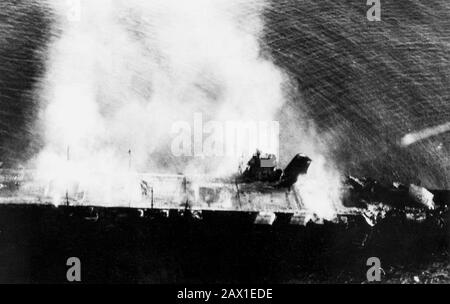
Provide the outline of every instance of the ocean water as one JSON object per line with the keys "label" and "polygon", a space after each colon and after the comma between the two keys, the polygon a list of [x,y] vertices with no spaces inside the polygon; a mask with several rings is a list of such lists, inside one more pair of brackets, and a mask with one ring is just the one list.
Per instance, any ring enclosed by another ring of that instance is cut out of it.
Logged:
{"label": "ocean water", "polygon": [[[273,0],[264,11],[264,34],[260,42],[264,55],[269,57],[289,75],[296,90],[287,91],[288,96],[301,111],[300,119],[311,121],[316,126],[317,134],[329,149],[328,157],[334,160],[344,174],[367,175],[384,180],[411,182],[434,188],[450,188],[450,132],[442,133],[406,147],[398,145],[404,134],[450,122],[450,3],[446,0],[381,0],[381,22],[369,22],[366,17],[367,6],[364,1],[296,0]],[[50,39],[58,34],[52,10],[42,1],[8,0],[0,2],[0,161],[7,165],[19,164],[34,155],[42,146],[42,132],[32,123],[39,114],[39,102],[33,92],[44,73]]]}
{"label": "ocean water", "polygon": [[450,117],[450,2],[443,0],[422,1],[410,0],[395,1],[391,0],[381,1],[381,22],[367,22],[365,1],[300,1],[282,0],[273,2],[271,9],[267,11],[265,43],[277,64],[290,72],[291,76],[295,78],[300,92],[299,102],[308,117],[314,120],[332,150],[331,157],[335,157],[339,165],[349,173],[367,175],[383,179],[418,183],[432,187],[450,187],[450,132],[444,133],[403,148],[398,143],[405,134],[448,122]]}

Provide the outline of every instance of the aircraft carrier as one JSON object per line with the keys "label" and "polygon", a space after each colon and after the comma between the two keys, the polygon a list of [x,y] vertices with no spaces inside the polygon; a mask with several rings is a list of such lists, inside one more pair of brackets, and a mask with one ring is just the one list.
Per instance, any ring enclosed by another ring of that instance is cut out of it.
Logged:
{"label": "aircraft carrier", "polygon": [[296,181],[307,176],[311,158],[298,153],[284,169],[278,168],[273,155],[261,155],[258,151],[242,170],[229,177],[218,177],[150,174],[137,174],[137,198],[112,203],[97,201],[84,191],[82,185],[71,183],[63,194],[59,193],[55,200],[54,184],[37,184],[33,170],[1,170],[0,223],[0,281],[35,282],[64,282],[64,263],[60,261],[67,256],[78,256],[90,266],[85,278],[87,282],[330,282],[365,282],[365,273],[361,268],[368,256],[379,256],[386,265],[392,265],[387,278],[396,282],[403,279],[395,275],[395,269],[427,260],[430,255],[441,255],[444,260],[448,259],[449,237],[449,191],[427,190],[421,186],[396,184],[386,185],[372,179],[348,176],[343,183],[342,203],[332,218],[324,218],[304,206]]}

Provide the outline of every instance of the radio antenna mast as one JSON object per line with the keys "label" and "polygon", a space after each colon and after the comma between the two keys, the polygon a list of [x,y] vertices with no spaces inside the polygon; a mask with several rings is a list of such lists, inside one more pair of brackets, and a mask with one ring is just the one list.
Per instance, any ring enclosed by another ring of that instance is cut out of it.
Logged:
{"label": "radio antenna mast", "polygon": [[131,160],[132,162],[131,153],[131,149],[128,150],[129,158],[129,170],[131,170]]}
{"label": "radio antenna mast", "polygon": [[[69,206],[69,200],[68,189],[68,185],[66,182],[66,206]],[[67,161],[69,164],[70,158],[70,147],[68,144],[67,149]]]}

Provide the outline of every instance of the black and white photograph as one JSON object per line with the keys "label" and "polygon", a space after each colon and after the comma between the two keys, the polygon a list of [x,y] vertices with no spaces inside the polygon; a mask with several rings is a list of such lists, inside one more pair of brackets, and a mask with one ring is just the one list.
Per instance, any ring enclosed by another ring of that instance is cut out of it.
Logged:
{"label": "black and white photograph", "polygon": [[[450,0],[0,0],[0,284],[165,284],[178,286],[168,297],[178,303],[247,300],[270,300],[278,297],[274,284],[450,284]],[[232,288],[228,284],[253,288]]]}

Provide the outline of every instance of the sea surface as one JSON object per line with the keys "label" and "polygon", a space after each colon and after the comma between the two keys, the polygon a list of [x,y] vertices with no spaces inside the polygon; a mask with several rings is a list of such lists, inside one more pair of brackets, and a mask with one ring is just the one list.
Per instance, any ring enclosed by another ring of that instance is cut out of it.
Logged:
{"label": "sea surface", "polygon": [[[310,121],[317,130],[317,135],[329,151],[328,157],[333,159],[342,172],[408,183],[412,182],[433,188],[450,188],[450,132],[445,132],[406,147],[398,145],[404,134],[450,122],[450,3],[446,0],[381,0],[381,22],[369,22],[366,17],[368,6],[361,0],[340,1],[322,0],[281,0],[268,2],[263,14],[264,32],[261,38],[262,53],[288,74],[296,90],[287,92],[303,114],[298,119]],[[11,166],[23,163],[42,148],[42,131],[33,124],[39,114],[39,100],[34,92],[44,74],[51,39],[59,34],[54,13],[45,1],[7,0],[0,2],[0,161]]]}

